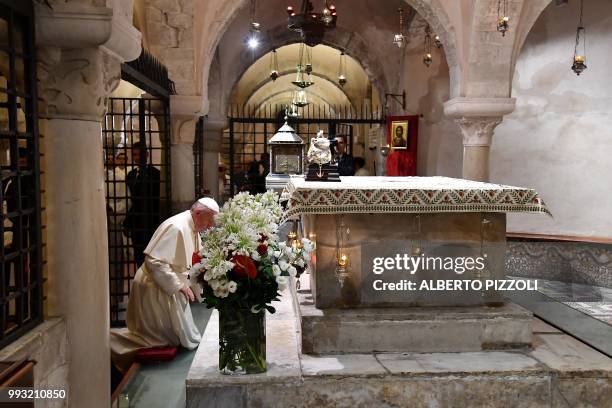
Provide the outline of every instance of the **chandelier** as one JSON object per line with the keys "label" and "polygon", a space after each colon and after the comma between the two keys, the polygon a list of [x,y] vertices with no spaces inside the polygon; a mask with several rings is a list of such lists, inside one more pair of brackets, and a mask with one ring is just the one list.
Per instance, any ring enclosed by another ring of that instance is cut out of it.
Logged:
{"label": "chandelier", "polygon": [[583,0],[581,0],[580,5],[580,15],[579,26],[577,27],[576,36],[575,46],[573,59],[573,63],[571,68],[578,76],[587,68],[586,63],[586,31],[583,25]]}
{"label": "chandelier", "polygon": [[302,41],[309,46],[313,47],[321,43],[325,34],[326,29],[332,29],[336,27],[337,17],[337,12],[334,5],[329,5],[327,0],[325,0],[325,6],[322,12],[318,13],[314,11],[314,7],[311,0],[303,0],[300,12],[297,14],[292,6],[287,7],[288,21],[288,28],[300,34]]}
{"label": "chandelier", "polygon": [[311,79],[312,67],[311,54],[309,50],[303,42],[299,49],[299,61],[298,61],[296,77],[295,81],[292,81],[292,84],[302,89],[306,88],[314,84]]}

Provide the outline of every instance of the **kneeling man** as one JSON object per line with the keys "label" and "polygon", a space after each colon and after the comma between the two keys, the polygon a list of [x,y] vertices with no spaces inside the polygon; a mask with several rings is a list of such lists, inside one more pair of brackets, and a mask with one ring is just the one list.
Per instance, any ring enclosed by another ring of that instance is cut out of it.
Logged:
{"label": "kneeling man", "polygon": [[219,205],[211,198],[202,198],[192,205],[191,209],[178,214],[166,220],[158,227],[145,250],[145,262],[138,270],[132,283],[127,312],[127,329],[113,329],[111,333],[111,347],[114,355],[126,356],[139,349],[180,345],[188,349],[196,349],[202,337],[194,322],[189,304],[194,298],[187,274],[192,265],[194,252],[199,252],[201,245],[199,234],[214,225],[214,217],[219,211]]}

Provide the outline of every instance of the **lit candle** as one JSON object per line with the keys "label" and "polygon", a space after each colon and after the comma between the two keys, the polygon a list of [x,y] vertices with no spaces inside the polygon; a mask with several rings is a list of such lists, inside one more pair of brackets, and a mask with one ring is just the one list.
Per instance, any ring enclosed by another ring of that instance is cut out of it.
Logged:
{"label": "lit candle", "polygon": [[581,55],[576,55],[575,58],[575,62],[580,62],[584,63],[585,61],[585,56]]}
{"label": "lit candle", "polygon": [[346,254],[342,254],[339,259],[338,262],[339,266],[344,267],[347,265],[348,258]]}

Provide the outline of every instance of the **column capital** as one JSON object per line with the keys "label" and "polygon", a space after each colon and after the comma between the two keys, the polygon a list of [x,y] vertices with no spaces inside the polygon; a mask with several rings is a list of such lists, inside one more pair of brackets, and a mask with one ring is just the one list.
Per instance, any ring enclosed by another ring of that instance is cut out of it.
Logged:
{"label": "column capital", "polygon": [[133,25],[128,13],[119,13],[119,8],[131,8],[132,0],[123,0],[121,5],[115,4],[113,8],[77,3],[54,4],[52,8],[35,2],[36,12],[36,38],[38,46],[54,47],[67,49],[94,48],[100,46],[121,61],[130,61],[135,59],[140,55],[142,35]]}
{"label": "column capital", "polygon": [[195,129],[197,121],[203,114],[205,103],[204,97],[197,95],[171,95],[170,100],[170,111],[172,126],[172,144],[193,144],[195,139]]}
{"label": "column capital", "polygon": [[173,117],[192,118],[198,118],[204,115],[205,102],[204,97],[197,95],[171,95],[170,100],[170,112]]}
{"label": "column capital", "polygon": [[457,97],[447,101],[444,105],[444,111],[446,115],[452,118],[473,117],[501,117],[515,110],[516,98],[479,98]]}
{"label": "column capital", "polygon": [[460,127],[463,137],[463,146],[490,146],[492,142],[492,139],[495,127],[501,123],[503,117],[500,116],[496,117],[462,117],[454,120]]}
{"label": "column capital", "polygon": [[38,86],[40,99],[39,108],[41,118],[56,119],[68,119],[94,121],[101,121],[105,111],[107,98],[118,85],[121,77],[120,60],[96,47],[78,49],[38,48],[38,67],[39,79]]}

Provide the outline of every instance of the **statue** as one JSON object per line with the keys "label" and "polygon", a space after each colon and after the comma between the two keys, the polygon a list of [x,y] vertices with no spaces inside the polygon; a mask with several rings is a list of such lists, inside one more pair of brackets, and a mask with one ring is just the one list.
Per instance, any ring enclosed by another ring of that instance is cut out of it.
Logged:
{"label": "statue", "polygon": [[313,163],[319,165],[319,171],[316,175],[321,179],[324,175],[322,169],[323,165],[327,164],[331,162],[332,158],[329,139],[323,136],[323,130],[318,130],[316,138],[311,139],[311,144],[308,151],[307,155],[307,159],[309,163]]}
{"label": "statue", "polygon": [[[319,130],[316,137],[312,139],[307,155],[307,159],[309,164],[309,169],[307,174],[306,181],[328,181],[341,182],[336,167],[330,164],[332,160],[331,145],[331,141],[325,137],[322,130]],[[318,165],[318,173],[316,168]]]}

